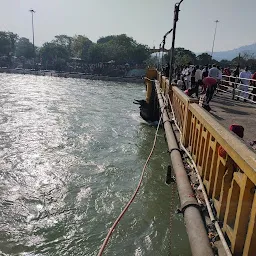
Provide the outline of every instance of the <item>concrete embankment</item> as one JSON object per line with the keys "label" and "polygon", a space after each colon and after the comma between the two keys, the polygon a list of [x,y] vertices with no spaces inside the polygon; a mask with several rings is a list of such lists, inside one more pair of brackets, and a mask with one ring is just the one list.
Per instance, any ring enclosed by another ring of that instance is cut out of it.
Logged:
{"label": "concrete embankment", "polygon": [[86,79],[93,80],[112,81],[119,82],[138,83],[142,83],[143,79],[136,77],[114,77],[97,75],[78,73],[71,73],[67,72],[63,73],[59,73],[50,71],[38,71],[19,69],[14,69],[0,68],[0,73],[25,74],[23,75],[30,74],[28,75],[46,76],[58,77],[69,78]]}

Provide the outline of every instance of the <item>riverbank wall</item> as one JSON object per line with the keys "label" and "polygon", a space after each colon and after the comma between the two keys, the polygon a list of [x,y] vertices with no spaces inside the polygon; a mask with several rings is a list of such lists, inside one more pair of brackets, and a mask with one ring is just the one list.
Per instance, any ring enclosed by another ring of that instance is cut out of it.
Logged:
{"label": "riverbank wall", "polygon": [[85,79],[94,80],[111,81],[116,82],[135,83],[143,83],[143,79],[138,77],[114,77],[98,75],[79,73],[71,73],[67,72],[63,73],[50,71],[37,71],[33,70],[15,69],[0,68],[0,73],[5,73],[29,75],[44,76],[60,77],[65,78],[70,78]]}

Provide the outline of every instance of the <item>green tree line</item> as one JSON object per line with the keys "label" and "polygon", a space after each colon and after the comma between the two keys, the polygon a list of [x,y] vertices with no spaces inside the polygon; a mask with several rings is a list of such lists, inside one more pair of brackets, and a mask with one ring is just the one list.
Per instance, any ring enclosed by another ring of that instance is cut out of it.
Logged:
{"label": "green tree line", "polygon": [[78,59],[86,63],[94,64],[94,63],[114,61],[117,64],[142,64],[149,58],[150,54],[149,47],[140,43],[136,42],[133,38],[129,37],[125,34],[117,35],[112,35],[100,38],[96,43],[92,42],[89,38],[83,35],[76,35],[72,37],[65,35],[56,35],[52,41],[44,43],[41,47],[35,47],[35,53],[32,44],[27,38],[19,37],[16,33],[0,31],[0,57],[7,58],[14,56],[20,58],[29,59],[36,58],[38,63],[39,61],[43,65],[66,65],[66,63],[72,59]]}
{"label": "green tree line", "polygon": [[[13,57],[19,58],[20,63],[24,65],[35,58],[36,62],[41,64],[43,68],[48,68],[47,67],[58,70],[66,70],[71,60],[79,60],[85,63],[93,64],[101,62],[105,63],[106,62],[113,61],[117,64],[125,64],[127,63],[131,65],[138,64],[146,64],[150,65],[155,64],[160,61],[156,54],[152,57],[148,46],[139,43],[125,34],[117,35],[113,35],[102,37],[96,42],[92,42],[89,38],[83,35],[76,35],[72,37],[67,35],[56,35],[52,41],[44,43],[41,47],[35,46],[35,50],[28,38],[20,37],[16,34],[11,32],[0,31],[0,66],[7,63],[11,67]],[[175,52],[175,62],[176,66],[186,65],[189,63],[203,65],[215,63],[223,67],[228,66],[233,66],[238,65],[243,66],[247,65],[256,71],[256,61],[254,56],[247,53],[243,53],[242,56],[234,58],[232,61],[222,60],[220,62],[211,59],[211,57],[208,53],[204,53],[197,55],[188,49],[176,47]],[[169,61],[169,56],[165,54],[164,58],[165,62]]]}

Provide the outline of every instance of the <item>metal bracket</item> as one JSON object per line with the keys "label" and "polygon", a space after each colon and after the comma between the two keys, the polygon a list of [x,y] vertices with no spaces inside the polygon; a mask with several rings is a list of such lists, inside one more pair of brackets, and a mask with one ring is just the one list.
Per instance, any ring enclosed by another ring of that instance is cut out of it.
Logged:
{"label": "metal bracket", "polygon": [[[201,212],[201,206],[197,203],[194,202],[194,200],[192,201],[187,201],[182,205],[181,206],[181,207],[177,209],[177,213],[181,214],[180,213],[184,214],[184,213],[186,209],[187,208],[191,206],[192,206],[200,210]],[[194,195],[193,196],[194,198]]]}
{"label": "metal bracket", "polygon": [[166,182],[164,182],[168,185],[170,185],[170,184],[175,182],[175,178],[173,174],[173,170],[171,165],[168,165],[166,177]]}
{"label": "metal bracket", "polygon": [[174,122],[174,120],[170,119],[168,119],[164,121],[163,122],[164,125],[166,122],[170,122],[172,125]]}
{"label": "metal bracket", "polygon": [[172,149],[167,151],[167,153],[171,154],[172,152],[176,150],[177,151],[178,151],[182,154],[185,152],[179,148],[172,148]]}

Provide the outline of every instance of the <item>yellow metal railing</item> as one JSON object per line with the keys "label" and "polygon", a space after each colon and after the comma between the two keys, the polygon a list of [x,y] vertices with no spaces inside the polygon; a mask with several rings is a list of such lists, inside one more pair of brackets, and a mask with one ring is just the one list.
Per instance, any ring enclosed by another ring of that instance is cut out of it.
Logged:
{"label": "yellow metal railing", "polygon": [[[201,176],[209,197],[213,199],[214,204],[219,221],[223,223],[223,231],[230,242],[233,255],[256,255],[256,154],[252,151],[236,136],[220,124],[206,111],[197,104],[192,102],[179,88],[174,86],[171,88],[172,104],[177,122],[182,134],[182,142],[191,154],[196,164]],[[163,88],[163,79],[161,82]],[[222,149],[222,153],[218,152]]]}

